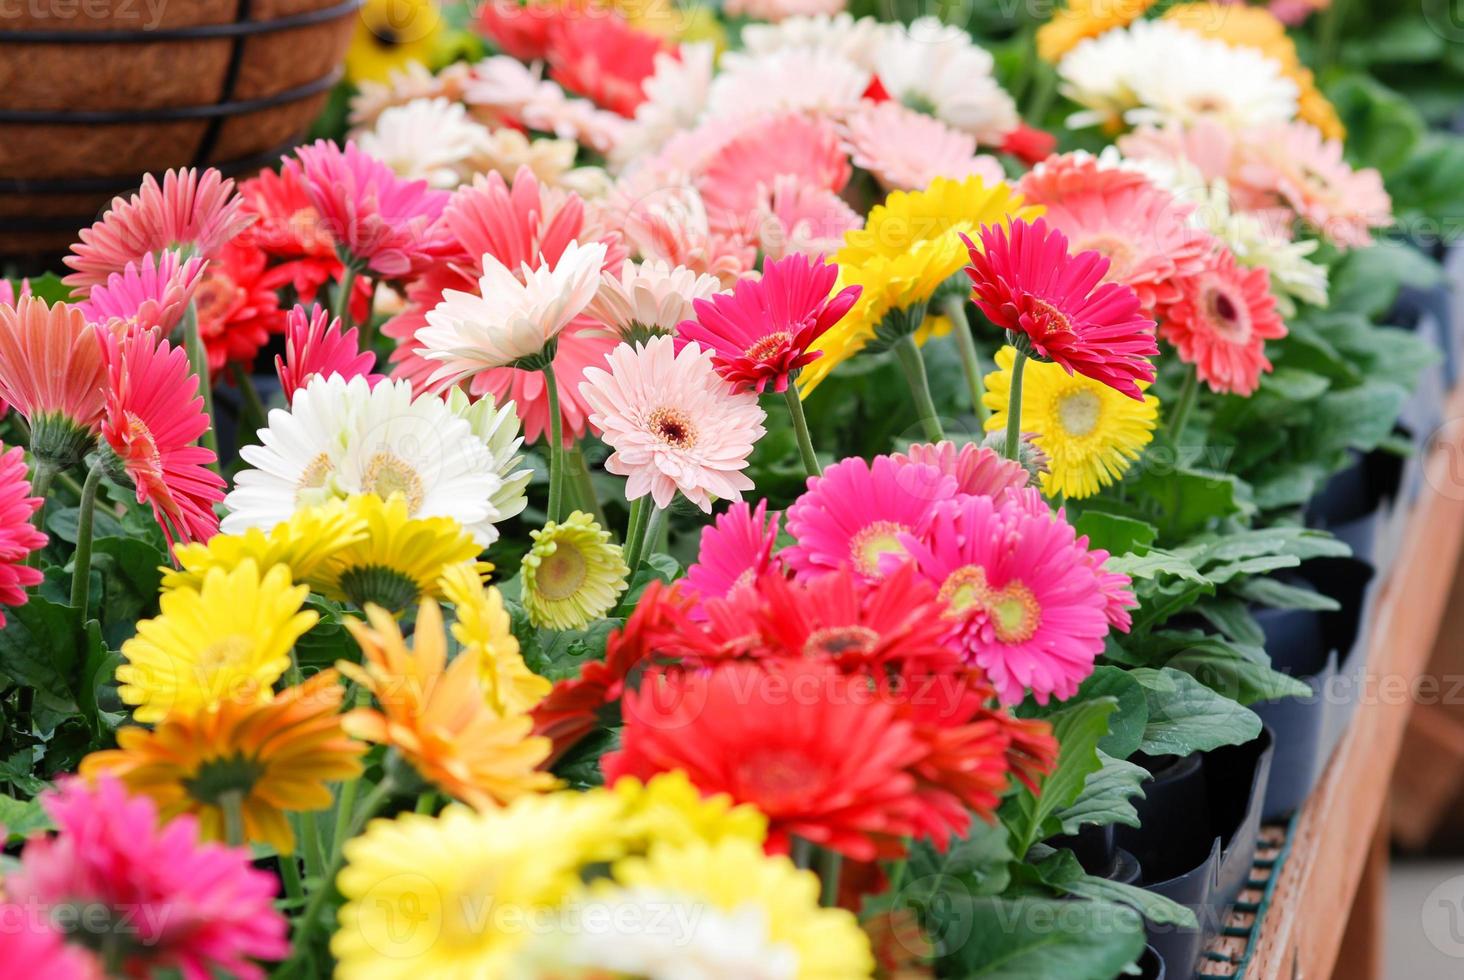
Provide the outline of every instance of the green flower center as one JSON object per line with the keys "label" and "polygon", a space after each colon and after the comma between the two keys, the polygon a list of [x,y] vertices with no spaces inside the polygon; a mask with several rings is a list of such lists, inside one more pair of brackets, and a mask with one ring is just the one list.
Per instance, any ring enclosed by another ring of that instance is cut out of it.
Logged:
{"label": "green flower center", "polygon": [[341,590],[353,604],[362,609],[370,602],[394,613],[399,612],[419,598],[419,589],[414,581],[396,569],[378,565],[366,565],[352,568],[342,573],[339,581]]}

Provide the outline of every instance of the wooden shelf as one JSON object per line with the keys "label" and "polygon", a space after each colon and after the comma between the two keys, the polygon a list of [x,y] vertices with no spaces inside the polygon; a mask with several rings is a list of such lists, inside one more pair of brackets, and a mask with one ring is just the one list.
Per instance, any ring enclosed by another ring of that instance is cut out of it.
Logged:
{"label": "wooden shelf", "polygon": [[[1395,557],[1379,590],[1370,626],[1369,661],[1357,711],[1321,780],[1298,817],[1291,847],[1245,974],[1246,980],[1327,980],[1332,977],[1379,978],[1378,877],[1385,873],[1386,811],[1391,780],[1413,704],[1412,684],[1426,669],[1452,590],[1464,536],[1464,481],[1458,474],[1464,455],[1464,422],[1446,423],[1428,449],[1421,489],[1403,521]],[[1448,398],[1444,419],[1464,419],[1463,387]]]}

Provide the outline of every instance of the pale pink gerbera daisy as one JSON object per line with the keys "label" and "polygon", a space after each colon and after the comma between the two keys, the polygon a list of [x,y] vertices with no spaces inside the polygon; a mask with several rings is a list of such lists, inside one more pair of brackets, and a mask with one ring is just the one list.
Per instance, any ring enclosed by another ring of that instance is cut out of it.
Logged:
{"label": "pale pink gerbera daisy", "polygon": [[862,226],[864,218],[847,204],[839,194],[827,188],[806,183],[799,176],[781,175],[774,178],[771,185],[760,185],[755,215],[757,243],[767,260],[775,261],[791,254],[819,257],[835,253],[843,245],[846,233]]}
{"label": "pale pink gerbera daisy", "polygon": [[1029,689],[1040,703],[1070,697],[1091,671],[1108,633],[1107,600],[1091,558],[1069,523],[1048,511],[1037,513],[1019,499],[964,495],[935,507],[917,533],[901,535],[901,541],[921,573],[935,585],[947,606],[951,641],[959,645],[968,661],[985,670],[1004,703],[1018,703]]}
{"label": "pale pink gerbera daisy", "polygon": [[[107,912],[102,922],[84,915],[64,938],[76,948],[98,949],[122,927],[126,930],[116,969],[119,976],[146,977],[177,971],[186,980],[201,980],[222,975],[251,980],[265,976],[257,960],[277,960],[289,953],[286,919],[272,907],[277,885],[272,875],[251,867],[249,850],[199,841],[196,819],[186,814],[160,826],[154,802],[144,796],[129,796],[118,779],[105,775],[92,784],[77,778],[66,779],[41,799],[58,832],[31,838],[23,847],[18,869],[5,876],[6,900],[24,908],[98,908]],[[30,917],[23,926],[32,931],[57,930],[48,917]],[[111,933],[93,934],[88,927],[98,927]]]}
{"label": "pale pink gerbera daisy", "polygon": [[777,177],[794,176],[804,184],[839,193],[853,174],[836,129],[829,121],[793,113],[751,118],[742,125],[740,134],[722,146],[709,160],[697,182],[713,229],[727,233],[748,233],[745,223],[758,204],[760,186],[770,186]]}
{"label": "pale pink gerbera daisy", "polygon": [[1202,270],[1218,243],[1207,233],[1194,227],[1189,220],[1195,206],[1178,201],[1173,195],[1137,175],[1118,170],[1100,171],[1082,185],[1075,186],[1042,173],[1039,167],[1017,185],[1029,204],[1045,206],[1044,218],[1054,227],[1068,236],[1072,252],[1096,252],[1110,261],[1104,280],[1133,288],[1144,313],[1151,317],[1160,303],[1172,301],[1179,291],[1173,280]]}
{"label": "pale pink gerbera daisy", "polygon": [[[19,446],[0,453],[0,607],[23,605],[27,601],[26,588],[40,583],[43,573],[37,568],[28,567],[24,562],[29,554],[45,546],[48,537],[30,524],[32,516],[42,503],[42,498],[31,496],[24,453]],[[0,608],[0,628],[5,624],[4,610]]]}
{"label": "pale pink gerbera daisy", "polygon": [[222,478],[207,467],[217,459],[211,450],[194,445],[210,424],[185,352],[161,339],[156,331],[141,331],[124,338],[110,333],[104,335],[108,351],[107,408],[101,431],[106,442],[135,486],[138,503],[149,504],[170,546],[175,540],[204,541],[219,529],[213,505],[224,498]]}
{"label": "pale pink gerbera daisy", "polygon": [[798,577],[812,576],[847,567],[869,580],[885,575],[884,558],[906,554],[901,538],[921,526],[933,505],[956,494],[956,479],[930,467],[898,461],[888,456],[878,456],[870,463],[856,456],[840,461],[807,482],[808,489],[786,510],[786,528],[796,541],[780,554]]}
{"label": "pale pink gerbera daisy", "polygon": [[92,287],[88,299],[78,306],[91,322],[105,325],[139,329],[160,328],[167,334],[179,323],[202,277],[207,261],[195,255],[184,261],[177,251],[166,250],[156,255],[150,254],[137,261],[129,261],[123,271],[109,275],[106,282]]}
{"label": "pale pink gerbera daisy", "polygon": [[820,357],[822,352],[809,349],[850,310],[860,294],[860,286],[849,286],[831,296],[840,271],[837,266],[797,255],[766,264],[762,278],[741,280],[732,292],[693,303],[697,319],[684,321],[678,329],[679,343],[694,342],[712,351],[715,370],[738,390],[754,390],[761,395],[770,383],[780,394],[803,367]]}
{"label": "pale pink gerbera daisy", "polygon": [[1124,157],[1133,161],[1151,161],[1172,166],[1187,165],[1193,168],[1207,184],[1222,179],[1233,183],[1238,163],[1238,147],[1235,132],[1213,118],[1203,117],[1186,125],[1176,121],[1161,127],[1144,125],[1118,137],[1117,146]]}
{"label": "pale pink gerbera daisy", "polygon": [[753,489],[753,483],[744,473],[752,448],[764,433],[764,414],[754,393],[739,393],[716,375],[710,353],[691,343],[676,351],[674,338],[662,335],[640,345],[621,344],[606,357],[611,369],[589,368],[579,390],[592,409],[591,420],[614,451],[605,463],[606,471],[628,477],[626,499],[635,500],[649,493],[658,507],[667,508],[678,491],[708,514],[713,498],[739,500],[743,491]]}
{"label": "pale pink gerbera daisy", "polygon": [[628,246],[643,259],[656,259],[716,277],[726,289],[755,268],[757,256],[755,243],[746,236],[716,230],[712,227],[706,206],[699,191],[689,183],[679,179],[657,182],[646,176],[638,175],[619,184],[599,210],[604,219],[623,234]]}
{"label": "pale pink gerbera daisy", "polygon": [[1100,254],[1092,251],[1069,255],[1067,237],[1039,218],[1032,225],[1019,218],[1007,226],[983,226],[980,247],[964,236],[971,262],[966,271],[973,282],[975,302],[998,327],[1020,334],[1027,353],[1042,360],[1056,362],[1069,372],[1081,373],[1137,400],[1144,398],[1137,382],[1153,382],[1156,373],[1148,358],[1157,354],[1153,320],[1144,318],[1135,291],[1124,285],[1103,281],[1111,263]]}
{"label": "pale pink gerbera daisy", "polygon": [[1377,170],[1370,168],[1355,170],[1344,160],[1342,142],[1325,139],[1317,129],[1299,121],[1246,132],[1241,149],[1239,183],[1270,197],[1275,205],[1288,209],[1341,249],[1371,245],[1371,229],[1392,224],[1392,204]]}
{"label": "pale pink gerbera daisy", "polygon": [[[559,194],[542,185],[528,168],[520,168],[511,185],[495,172],[455,191],[438,224],[449,245],[445,256],[407,287],[408,308],[385,324],[381,331],[398,343],[391,356],[394,377],[408,379],[422,389],[440,365],[419,355],[417,333],[425,326],[427,312],[437,307],[448,290],[471,292],[478,288],[485,255],[491,255],[509,269],[521,269],[524,263],[557,262],[571,241],[598,241],[606,246],[604,270],[614,273],[623,259],[625,250],[618,236],[600,229],[586,214],[584,202],[575,195]],[[585,367],[600,363],[616,341],[587,317],[580,317],[558,335],[554,367],[560,393],[561,426],[566,442],[585,434],[588,408],[577,392]],[[513,400],[524,423],[525,437],[532,442],[551,429],[547,392],[542,372],[500,367],[478,373],[468,389],[474,396],[491,396],[499,405]]]}
{"label": "pale pink gerbera daisy", "polygon": [[124,271],[128,263],[169,248],[186,248],[193,254],[209,257],[253,220],[243,211],[241,199],[234,193],[234,182],[211,168],[200,173],[194,169],[168,170],[161,185],[151,173],[144,178],[140,190],[128,199],[116,197],[103,217],[89,228],[81,231],[64,262],[73,271],[62,280],[72,289],[83,294],[106,281],[110,274]]}
{"label": "pale pink gerbera daisy", "polygon": [[1007,492],[1027,487],[1030,475],[1020,462],[1007,459],[992,448],[972,443],[958,447],[948,440],[936,443],[911,445],[904,453],[893,454],[891,458],[899,464],[931,468],[944,476],[954,477],[956,483],[955,490],[959,493],[1003,497]]}
{"label": "pale pink gerbera daisy", "polygon": [[325,228],[350,261],[381,276],[399,278],[420,271],[442,247],[441,237],[434,233],[434,224],[448,201],[448,192],[429,188],[426,182],[402,180],[385,164],[348,142],[343,149],[330,141],[322,140],[296,150],[307,194]]}
{"label": "pale pink gerbera daisy", "polygon": [[1201,272],[1179,281],[1180,295],[1160,311],[1160,335],[1175,347],[1182,361],[1194,365],[1199,378],[1214,391],[1248,395],[1259,385],[1260,375],[1272,369],[1265,353],[1265,341],[1283,338],[1288,331],[1277,309],[1266,268],[1243,268],[1227,248],[1217,251]]}
{"label": "pale pink gerbera daisy", "polygon": [[61,302],[49,307],[40,297],[23,296],[14,307],[0,305],[0,396],[25,418],[31,427],[31,450],[38,458],[67,467],[84,456],[96,433],[104,407],[106,375],[100,331],[89,323],[80,309]]}
{"label": "pale pink gerbera daisy", "polygon": [[824,47],[798,46],[778,49],[767,53],[727,52],[719,61],[720,70],[709,87],[707,113],[711,117],[726,117],[742,113],[791,111],[836,118],[854,109],[870,86],[872,74],[866,67],[855,64],[842,54]]}
{"label": "pale pink gerbera daisy", "polygon": [[672,334],[680,323],[693,315],[693,302],[711,297],[722,291],[721,283],[714,277],[655,259],[639,263],[626,261],[618,274],[603,272],[597,294],[584,312],[623,341],[645,340],[654,334]]}
{"label": "pale pink gerbera daisy", "polygon": [[703,606],[707,600],[732,598],[777,564],[773,551],[778,533],[779,515],[775,512],[769,515],[765,498],[753,509],[744,501],[737,502],[702,530],[696,562],[690,566],[679,587],[697,601],[690,614],[697,620],[705,617]]}
{"label": "pale pink gerbera daisy", "polygon": [[885,190],[917,190],[925,188],[936,176],[959,180],[975,175],[990,185],[1003,180],[1006,176],[999,161],[994,157],[976,152],[977,144],[973,136],[951,128],[937,118],[913,110],[892,100],[876,103],[866,101],[843,122],[843,134],[854,164],[872,173]]}
{"label": "pale pink gerbera daisy", "polygon": [[384,378],[374,373],[375,355],[370,351],[360,352],[356,327],[342,333],[340,318],[330,319],[323,308],[314,305],[308,312],[304,306],[297,304],[286,316],[285,351],[284,356],[276,355],[275,364],[286,402],[292,401],[296,391],[306,386],[313,378],[337,375],[348,381],[356,376],[365,376],[372,386]]}

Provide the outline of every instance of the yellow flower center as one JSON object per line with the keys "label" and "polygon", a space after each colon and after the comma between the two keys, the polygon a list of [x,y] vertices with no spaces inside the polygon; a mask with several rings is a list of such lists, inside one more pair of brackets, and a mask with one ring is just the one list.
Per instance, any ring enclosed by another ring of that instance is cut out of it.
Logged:
{"label": "yellow flower center", "polygon": [[303,503],[313,504],[319,503],[322,496],[320,491],[324,489],[333,471],[333,466],[327,454],[321,452],[303,470],[296,486],[295,499],[297,506]]}
{"label": "yellow flower center", "polygon": [[247,635],[233,634],[221,638],[199,650],[195,669],[199,687],[205,691],[210,699],[236,698],[245,699],[253,697],[257,690],[257,685],[253,679],[240,677],[237,669],[247,664],[254,648],[254,640]]}
{"label": "yellow flower center", "polygon": [[378,452],[370,459],[363,478],[364,487],[384,500],[389,500],[393,494],[400,493],[406,501],[409,515],[417,514],[425,495],[423,482],[415,469],[394,454],[387,452]]}
{"label": "yellow flower center", "polygon": [[663,407],[655,410],[649,415],[648,424],[650,431],[665,443],[680,449],[686,449],[695,445],[697,438],[697,430],[689,415],[679,408]]}
{"label": "yellow flower center", "polygon": [[1102,404],[1097,394],[1087,389],[1078,389],[1059,395],[1056,408],[1059,422],[1068,436],[1081,438],[1093,432],[1100,420]]}
{"label": "yellow flower center", "polygon": [[588,578],[588,564],[579,549],[564,542],[559,542],[552,553],[543,557],[535,574],[535,582],[538,593],[552,601],[565,600],[576,594]]}
{"label": "yellow flower center", "polygon": [[1000,589],[993,589],[988,582],[985,569],[977,565],[967,565],[953,571],[942,584],[939,597],[946,602],[949,616],[962,616],[975,611],[984,612],[1000,642],[1010,644],[1026,642],[1034,636],[1041,619],[1039,605],[1033,592],[1018,580],[1012,580]]}
{"label": "yellow flower center", "polygon": [[763,362],[781,351],[791,341],[791,334],[786,331],[778,331],[765,335],[744,351],[745,356],[754,361]]}
{"label": "yellow flower center", "polygon": [[896,522],[882,520],[873,522],[856,534],[851,543],[851,558],[856,568],[867,577],[881,577],[880,559],[885,554],[902,555],[907,554],[899,539],[899,535],[910,531],[909,527]]}
{"label": "yellow flower center", "polygon": [[1109,259],[1110,265],[1104,281],[1121,281],[1130,270],[1134,259],[1134,250],[1127,241],[1117,236],[1109,235],[1096,235],[1073,244],[1072,251],[1078,253],[1085,251],[1095,251]]}

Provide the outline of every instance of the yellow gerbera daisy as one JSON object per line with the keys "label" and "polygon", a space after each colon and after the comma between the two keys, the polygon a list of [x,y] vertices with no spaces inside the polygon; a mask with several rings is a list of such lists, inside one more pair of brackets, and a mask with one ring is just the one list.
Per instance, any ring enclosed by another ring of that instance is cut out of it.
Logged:
{"label": "yellow gerbera daisy", "polygon": [[267,570],[277,564],[287,565],[295,581],[306,581],[318,574],[324,563],[342,549],[361,543],[367,536],[367,524],[357,509],[348,508],[345,501],[336,499],[315,507],[302,508],[269,531],[252,528],[241,534],[216,534],[206,542],[181,543],[174,550],[180,568],[164,568],[163,585],[165,589],[200,586],[207,571],[213,568],[231,570],[247,559],[253,559],[259,567]]}
{"label": "yellow gerbera daisy", "polygon": [[1054,63],[1085,39],[1099,36],[1112,29],[1124,27],[1141,17],[1158,0],[1067,0],[1065,7],[1055,13],[1049,22],[1038,29],[1036,39],[1039,57],[1050,63]]}
{"label": "yellow gerbera daisy", "polygon": [[[820,338],[817,345],[824,355],[805,368],[799,376],[800,394],[805,398],[839,365],[864,349],[885,349],[901,335],[914,332],[918,343],[950,329],[949,320],[927,316],[928,305],[940,289],[953,282],[970,259],[960,234],[975,237],[983,225],[1008,222],[1013,218],[1034,219],[1044,211],[1041,207],[1023,205],[1021,197],[1005,181],[989,184],[974,176],[961,181],[937,177],[925,190],[892,192],[884,203],[872,208],[865,226],[846,233],[844,246],[832,258],[841,270],[836,290],[855,283],[863,288],[860,297],[848,315]],[[957,281],[953,288],[965,293],[967,284]]]}
{"label": "yellow gerbera daisy", "polygon": [[551,692],[552,682],[532,672],[524,662],[518,642],[511,629],[511,621],[500,592],[494,587],[484,588],[475,567],[469,563],[449,567],[441,576],[440,591],[455,608],[455,621],[451,628],[454,638],[463,646],[466,655],[476,659],[487,703],[501,716],[527,713]]}
{"label": "yellow gerbera daisy", "polygon": [[139,623],[136,635],[123,644],[121,652],[127,662],[116,668],[123,702],[136,706],[133,717],[140,722],[160,722],[173,711],[190,712],[229,700],[268,699],[272,685],[290,665],[290,651],[297,639],[317,622],[317,613],[300,609],[310,589],[292,584],[288,567],[276,564],[262,576],[255,561],[247,558],[232,570],[211,569],[204,575],[201,589],[177,588],[161,594],[159,616]]}
{"label": "yellow gerbera daisy", "polygon": [[609,611],[626,588],[629,569],[623,558],[621,546],[611,543],[609,535],[587,513],[575,511],[563,522],[550,521],[542,529],[529,532],[534,543],[523,559],[521,573],[524,606],[533,625],[563,630],[582,628]]}
{"label": "yellow gerbera daisy", "polygon": [[[300,577],[329,598],[349,601],[363,609],[369,602],[397,613],[426,596],[439,597],[442,572],[449,566],[474,561],[480,550],[471,534],[451,517],[411,518],[403,495],[394,493],[386,502],[372,493],[347,498],[347,513],[363,522],[367,533],[347,546],[335,549],[310,575]],[[480,563],[480,572],[492,568]]]}
{"label": "yellow gerbera daisy", "polygon": [[502,977],[518,951],[561,901],[582,891],[580,868],[617,856],[613,832],[617,802],[607,793],[561,793],[521,798],[506,808],[479,812],[451,805],[436,817],[408,813],[391,820],[377,820],[344,846],[346,863],[336,882],[347,901],[338,914],[339,927],[331,942],[340,980],[420,980],[441,977]]}
{"label": "yellow gerbera daisy", "polygon": [[1223,42],[1232,47],[1250,47],[1280,64],[1284,75],[1292,80],[1298,87],[1298,118],[1314,126],[1328,139],[1343,139],[1346,131],[1335,109],[1316,85],[1314,75],[1301,61],[1293,41],[1282,22],[1266,8],[1200,2],[1176,5],[1165,12],[1164,17],[1189,31]]}
{"label": "yellow gerbera daisy", "polygon": [[627,853],[642,853],[654,843],[683,844],[700,841],[710,843],[729,838],[745,839],[760,846],[766,838],[767,818],[751,804],[733,805],[732,798],[725,794],[703,795],[680,769],[654,775],[646,784],[631,776],[620,777],[611,790],[625,808],[615,823],[624,837]]}
{"label": "yellow gerbera daisy", "polygon": [[339,661],[337,669],[374,696],[381,709],[357,709],[345,717],[346,730],[361,739],[393,747],[427,780],[449,794],[482,810],[529,793],[550,789],[556,784],[553,776],[538,769],[552,750],[550,739],[532,735],[532,720],[526,715],[501,716],[488,705],[480,680],[477,658],[460,655],[449,662],[441,612],[436,602],[428,597],[420,605],[410,649],[392,615],[374,604],[365,608],[370,626],[350,617],[344,622],[362,649],[362,664]]}
{"label": "yellow gerbera daisy", "polygon": [[345,66],[347,79],[356,83],[364,81],[385,82],[393,70],[403,71],[413,62],[430,65],[444,30],[444,22],[437,4],[431,0],[365,0],[357,15],[356,29],[347,52]]}
{"label": "yellow gerbera daisy", "polygon": [[335,671],[326,671],[266,702],[230,700],[192,714],[172,714],[152,730],[130,726],[117,730],[118,749],[93,753],[82,760],[80,771],[87,778],[103,772],[117,775],[132,791],[152,797],[164,822],[184,813],[196,814],[203,837],[226,841],[228,797],[235,794],[243,840],[267,843],[282,853],[291,853],[295,839],[285,811],[326,810],[334,800],[328,782],[354,779],[362,773],[359,758],[366,747],[345,734],[338,711],[344,692]]}
{"label": "yellow gerbera daisy", "polygon": [[[1021,431],[1032,434],[1034,443],[1048,455],[1048,472],[1041,474],[1041,490],[1048,496],[1062,495],[1076,499],[1089,497],[1119,479],[1153,437],[1159,401],[1149,394],[1140,402],[1080,374],[1068,374],[1060,364],[1030,360],[1025,365],[1021,406]],[[996,355],[997,370],[987,375],[984,401],[993,413],[986,423],[987,431],[1005,431],[1015,349],[1006,345]]]}

